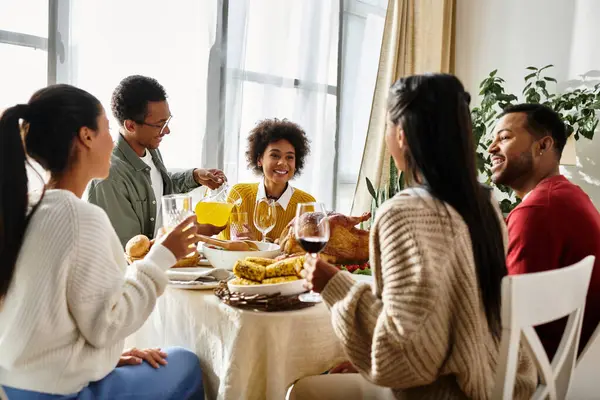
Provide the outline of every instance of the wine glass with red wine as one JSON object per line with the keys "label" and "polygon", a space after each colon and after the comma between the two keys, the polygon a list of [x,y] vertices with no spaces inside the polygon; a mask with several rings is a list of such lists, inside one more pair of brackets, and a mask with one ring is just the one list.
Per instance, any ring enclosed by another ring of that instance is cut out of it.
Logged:
{"label": "wine glass with red wine", "polygon": [[[330,235],[329,223],[326,210],[323,203],[300,203],[297,205],[296,216],[294,223],[294,230],[295,236],[302,248],[306,251],[313,257],[317,257],[319,252],[323,250],[328,242]],[[304,302],[321,302],[321,295],[312,291],[301,295],[300,294],[299,299]]]}

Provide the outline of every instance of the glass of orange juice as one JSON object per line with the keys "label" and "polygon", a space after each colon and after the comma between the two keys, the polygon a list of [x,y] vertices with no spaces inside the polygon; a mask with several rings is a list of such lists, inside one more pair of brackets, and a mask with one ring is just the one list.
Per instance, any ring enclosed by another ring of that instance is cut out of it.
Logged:
{"label": "glass of orange juice", "polygon": [[242,201],[241,195],[234,189],[229,187],[226,183],[218,189],[211,191],[207,191],[207,196],[197,203],[195,208],[195,212],[198,222],[202,224],[208,224],[220,227],[227,225],[228,222],[233,209],[240,206]]}

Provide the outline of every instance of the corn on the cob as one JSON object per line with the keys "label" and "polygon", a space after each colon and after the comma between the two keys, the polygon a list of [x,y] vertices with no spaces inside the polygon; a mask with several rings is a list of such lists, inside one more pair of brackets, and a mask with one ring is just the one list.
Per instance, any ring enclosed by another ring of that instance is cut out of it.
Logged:
{"label": "corn on the cob", "polygon": [[237,277],[242,278],[249,279],[254,281],[261,282],[265,277],[266,270],[264,266],[254,263],[243,260],[238,260],[234,266],[233,272]]}
{"label": "corn on the cob", "polygon": [[237,285],[258,285],[262,283],[251,280],[243,278],[236,278],[230,282],[232,283],[230,284]]}
{"label": "corn on the cob", "polygon": [[267,266],[272,264],[275,263],[275,260],[261,257],[247,257],[246,256],[245,261],[250,262],[264,266]]}
{"label": "corn on the cob", "polygon": [[277,262],[266,267],[266,278],[270,278],[283,276],[287,276],[298,275],[303,267],[304,260],[304,256],[299,256],[297,257],[289,258]]}

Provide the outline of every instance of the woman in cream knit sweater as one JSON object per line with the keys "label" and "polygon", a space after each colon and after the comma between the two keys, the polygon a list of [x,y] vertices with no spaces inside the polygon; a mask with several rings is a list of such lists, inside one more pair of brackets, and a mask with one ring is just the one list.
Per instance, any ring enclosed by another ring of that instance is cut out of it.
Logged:
{"label": "woman in cream knit sweater", "polygon": [[[490,200],[490,192],[478,183],[468,104],[469,98],[462,85],[454,76],[437,74],[402,78],[391,88],[388,103],[388,121],[386,144],[398,168],[405,172],[411,187],[392,198],[379,209],[371,231],[370,252],[375,281],[373,286],[355,283],[351,276],[322,261],[309,260],[306,264],[308,282],[320,293],[331,311],[333,328],[343,345],[352,365],[367,380],[377,385],[391,388],[398,398],[441,399],[489,399],[493,388],[501,331],[501,280],[506,275],[505,258],[506,230],[499,213]],[[522,351],[514,396],[518,399],[530,398],[536,384],[534,366]]]}

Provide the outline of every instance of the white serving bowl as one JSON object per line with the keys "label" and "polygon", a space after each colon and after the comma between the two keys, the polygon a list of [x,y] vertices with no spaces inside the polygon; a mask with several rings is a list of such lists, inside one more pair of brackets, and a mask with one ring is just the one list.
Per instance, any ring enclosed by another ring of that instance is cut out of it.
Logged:
{"label": "white serving bowl", "polygon": [[299,294],[305,292],[307,290],[304,286],[307,280],[303,279],[298,280],[273,284],[247,285],[238,285],[232,284],[232,280],[228,282],[228,287],[231,292],[238,292],[250,295],[268,295],[276,293],[280,293],[283,296]]}
{"label": "white serving bowl", "polygon": [[232,270],[236,262],[247,257],[252,257],[275,258],[281,254],[280,246],[276,244],[264,242],[259,242],[255,241],[260,251],[232,251],[221,249],[210,248],[206,243],[203,243],[202,248],[202,252],[211,265],[216,268],[221,268],[229,270]]}

